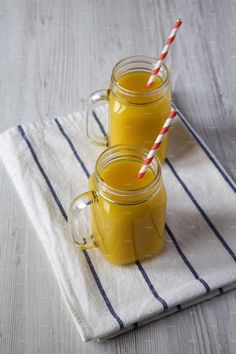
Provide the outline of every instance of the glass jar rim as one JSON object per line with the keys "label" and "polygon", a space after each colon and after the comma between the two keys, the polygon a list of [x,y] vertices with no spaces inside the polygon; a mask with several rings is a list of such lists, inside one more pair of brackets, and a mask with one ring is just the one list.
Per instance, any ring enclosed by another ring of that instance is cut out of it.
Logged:
{"label": "glass jar rim", "polygon": [[127,96],[137,96],[137,94],[142,97],[148,97],[160,94],[168,85],[170,81],[170,73],[167,67],[164,63],[162,63],[160,71],[162,70],[166,73],[166,77],[162,85],[157,88],[153,89],[151,89],[148,91],[136,91],[127,89],[118,84],[118,79],[115,72],[119,66],[127,61],[132,60],[134,60],[130,62],[137,63],[142,61],[148,63],[153,65],[152,69],[149,70],[150,74],[155,65],[158,60],[158,58],[153,57],[149,56],[139,55],[134,55],[136,56],[132,56],[126,57],[117,62],[113,68],[111,78],[111,82],[121,94],[123,94]]}
{"label": "glass jar rim", "polygon": [[[140,158],[138,159],[143,162],[149,151],[145,148],[137,145],[125,144],[118,144],[108,148],[100,154],[97,160],[95,167],[94,181],[97,186],[99,190],[98,193],[101,193],[103,196],[108,194],[112,197],[140,197],[145,196],[148,194],[153,194],[156,190],[159,184],[160,179],[161,175],[161,166],[160,162],[155,155],[149,167],[149,169],[157,173],[153,173],[154,177],[152,181],[148,183],[144,186],[136,189],[130,189],[126,190],[115,188],[106,183],[101,176],[102,169],[110,163],[116,159],[111,155],[121,152],[122,150],[130,153],[123,156]],[[108,161],[104,165],[102,164],[107,157]]]}

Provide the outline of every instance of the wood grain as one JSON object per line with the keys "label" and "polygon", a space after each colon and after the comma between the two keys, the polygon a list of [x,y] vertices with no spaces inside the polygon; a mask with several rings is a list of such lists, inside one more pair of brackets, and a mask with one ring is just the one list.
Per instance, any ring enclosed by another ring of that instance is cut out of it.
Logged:
{"label": "wood grain", "polygon": [[[236,109],[234,104],[236,84],[236,1],[226,0],[223,5],[221,0],[198,1],[190,0],[119,0],[36,0],[1,0],[0,5],[0,74],[1,78],[0,95],[1,112],[0,132],[14,125],[47,118],[78,110],[81,99],[96,89],[107,87],[112,67],[122,57],[137,54],[158,55],[176,17],[181,17],[184,23],[166,61],[172,72],[172,85],[175,101],[230,174],[236,180]],[[134,331],[102,344],[93,343],[83,344],[65,307],[47,259],[5,170],[1,166],[0,213],[1,217],[0,258],[0,354],[100,353],[177,353],[182,354],[197,353],[235,353],[236,337],[236,292],[234,291]]]}

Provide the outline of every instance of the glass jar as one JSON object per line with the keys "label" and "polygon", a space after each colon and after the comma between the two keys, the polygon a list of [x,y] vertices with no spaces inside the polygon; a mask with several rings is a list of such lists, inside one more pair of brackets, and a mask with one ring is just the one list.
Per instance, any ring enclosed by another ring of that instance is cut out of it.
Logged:
{"label": "glass jar", "polygon": [[[161,68],[151,88],[148,88],[146,84],[157,61],[157,58],[142,56],[133,56],[121,60],[113,67],[109,90],[100,90],[90,95],[87,101],[87,128],[88,136],[94,141],[101,144],[105,143],[109,146],[120,144],[133,144],[146,147],[149,150],[154,142],[170,112],[171,105],[170,75],[166,66],[162,64]],[[101,100],[105,100],[109,102],[109,128],[107,140],[95,136],[91,133],[94,122],[91,118],[95,108],[95,104]],[[167,153],[168,133],[157,154],[160,160],[164,160]]]}
{"label": "glass jar", "polygon": [[[119,265],[128,264],[152,256],[163,249],[164,243],[164,230],[166,210],[166,194],[161,175],[160,161],[155,157],[150,165],[145,178],[141,179],[136,178],[138,172],[147,153],[147,149],[129,145],[116,145],[105,150],[100,156],[97,161],[95,169],[89,180],[89,191],[75,198],[71,204],[69,214],[69,223],[70,231],[73,241],[82,249],[86,249],[94,247],[98,247],[104,256],[109,262]],[[88,206],[90,206],[92,235],[87,238],[80,234],[81,226],[80,212]]]}

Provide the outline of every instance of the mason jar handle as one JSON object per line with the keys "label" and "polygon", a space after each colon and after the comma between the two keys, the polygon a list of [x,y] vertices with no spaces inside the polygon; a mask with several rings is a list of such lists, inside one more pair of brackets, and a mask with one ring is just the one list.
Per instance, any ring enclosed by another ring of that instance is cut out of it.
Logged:
{"label": "mason jar handle", "polygon": [[[89,96],[85,102],[85,115],[86,129],[87,137],[93,142],[99,145],[105,146],[109,145],[108,144],[106,133],[100,121],[95,112],[94,107],[97,102],[104,101],[108,101],[109,94],[109,90],[102,89],[104,90],[99,90],[89,95]],[[96,123],[101,131],[101,135],[98,135],[98,134],[94,132],[94,127]]]}
{"label": "mason jar handle", "polygon": [[82,250],[89,249],[93,248],[98,246],[96,242],[95,237],[93,234],[88,237],[80,234],[80,227],[81,223],[80,216],[81,211],[90,205],[95,203],[99,201],[96,194],[93,190],[92,192],[86,192],[78,196],[71,202],[68,215],[68,221],[69,231],[72,239],[75,244],[79,246]]}

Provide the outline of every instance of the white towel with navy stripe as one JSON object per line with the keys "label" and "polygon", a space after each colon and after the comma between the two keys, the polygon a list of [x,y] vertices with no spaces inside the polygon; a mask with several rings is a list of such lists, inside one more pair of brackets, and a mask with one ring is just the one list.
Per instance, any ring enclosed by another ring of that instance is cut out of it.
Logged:
{"label": "white towel with navy stripe", "polygon": [[[153,258],[127,266],[112,266],[103,257],[98,249],[79,251],[70,240],[67,225],[67,213],[70,201],[76,195],[88,190],[88,177],[93,171],[95,162],[102,149],[87,140],[81,114],[77,113],[43,122],[12,128],[0,136],[0,154],[3,161],[47,254],[67,306],[71,313],[83,341],[94,339],[105,340],[116,335],[167,315],[236,287],[236,185],[192,128],[180,111],[171,131],[168,159],[163,165],[163,176],[168,196],[166,227],[167,246],[163,253]],[[96,112],[94,116],[98,131],[106,133],[104,108]],[[88,220],[84,215],[84,228],[88,230]]]}

